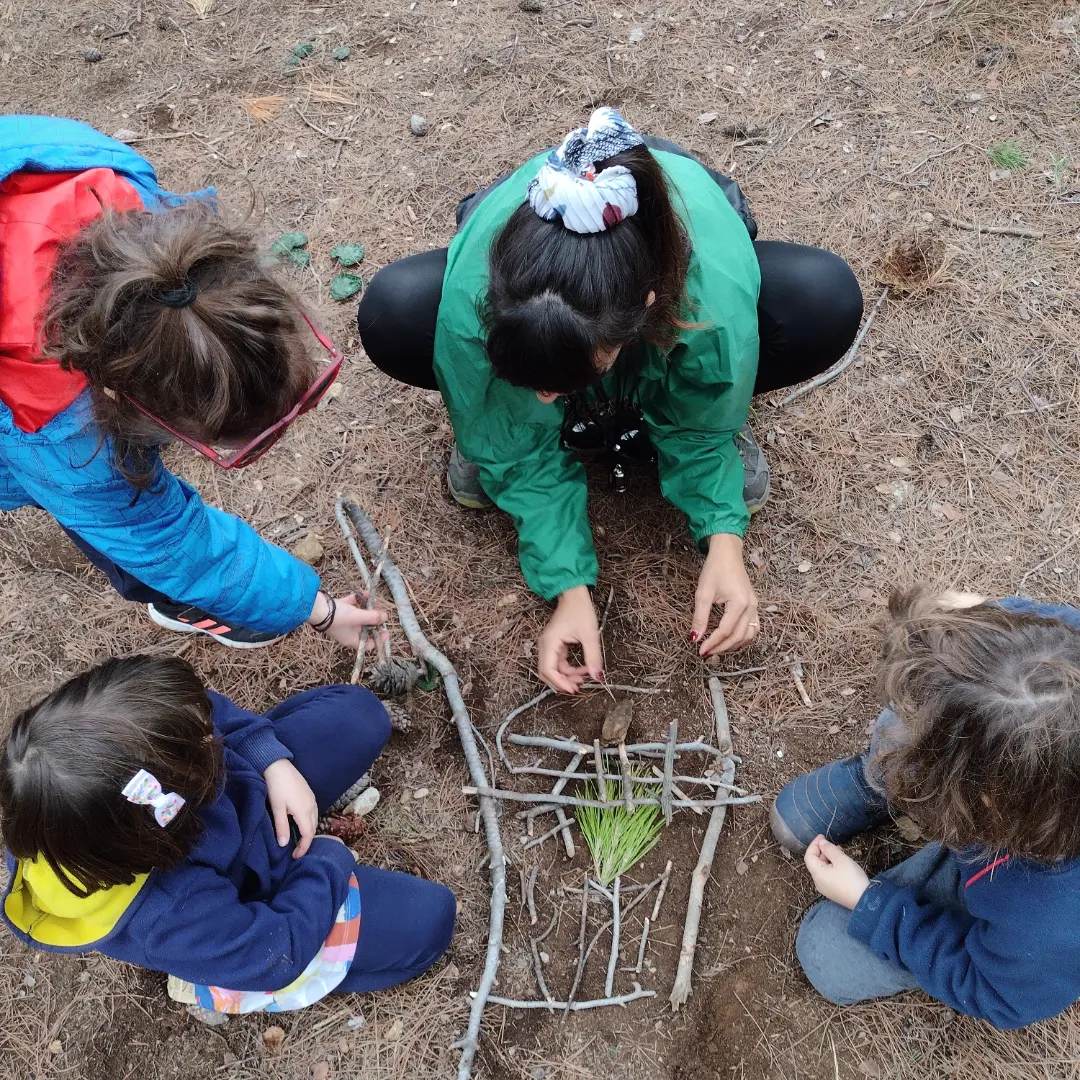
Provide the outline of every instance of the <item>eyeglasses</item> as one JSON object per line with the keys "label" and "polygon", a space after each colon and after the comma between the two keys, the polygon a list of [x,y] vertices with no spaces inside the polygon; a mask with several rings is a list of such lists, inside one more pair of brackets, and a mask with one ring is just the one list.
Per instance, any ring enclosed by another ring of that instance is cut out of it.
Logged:
{"label": "eyeglasses", "polygon": [[131,397],[123,394],[124,400],[150,421],[221,468],[227,470],[243,468],[260,459],[280,440],[289,426],[300,416],[310,411],[318,405],[338,376],[344,357],[329,338],[311,320],[306,313],[302,313],[305,322],[329,357],[328,362],[292,408],[287,413],[241,447],[225,454],[177,430]]}

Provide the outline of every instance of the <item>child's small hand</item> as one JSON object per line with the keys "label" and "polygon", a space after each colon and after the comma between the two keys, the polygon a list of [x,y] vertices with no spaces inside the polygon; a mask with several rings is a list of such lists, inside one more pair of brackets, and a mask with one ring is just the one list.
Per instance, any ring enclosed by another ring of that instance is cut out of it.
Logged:
{"label": "child's small hand", "polygon": [[293,852],[293,858],[300,858],[306,853],[316,832],[318,821],[318,809],[315,797],[309,785],[300,772],[286,759],[280,759],[269,766],[263,773],[268,789],[268,801],[274,822],[276,837],[280,846],[286,846],[290,838],[289,817],[293,819],[300,834],[300,839]]}
{"label": "child's small hand", "polygon": [[804,856],[804,862],[812,877],[819,894],[850,910],[855,908],[869,884],[869,878],[862,868],[837,845],[830,842],[823,836],[819,835],[809,845]]}
{"label": "child's small hand", "polygon": [[336,599],[336,612],[333,624],[327,632],[327,636],[352,651],[357,649],[362,628],[379,626],[386,621],[387,615],[385,611],[378,608],[367,609],[364,605],[364,597],[351,594]]}

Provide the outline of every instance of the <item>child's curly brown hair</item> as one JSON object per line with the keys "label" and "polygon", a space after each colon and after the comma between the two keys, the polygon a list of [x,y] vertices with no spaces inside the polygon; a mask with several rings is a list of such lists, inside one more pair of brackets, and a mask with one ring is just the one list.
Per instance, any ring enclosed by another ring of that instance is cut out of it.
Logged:
{"label": "child's curly brown hair", "polygon": [[1080,856],[1080,634],[1059,621],[1012,611],[988,602],[964,608],[948,608],[921,588],[893,594],[879,678],[880,698],[900,716],[905,737],[878,760],[891,806],[912,818],[928,837],[954,849],[1004,850],[1014,856],[1046,864]]}

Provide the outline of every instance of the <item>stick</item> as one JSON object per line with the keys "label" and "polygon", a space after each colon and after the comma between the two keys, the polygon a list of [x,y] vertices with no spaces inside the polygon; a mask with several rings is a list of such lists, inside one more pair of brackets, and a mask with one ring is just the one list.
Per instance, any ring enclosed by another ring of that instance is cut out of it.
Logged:
{"label": "stick", "polygon": [[[562,807],[557,807],[555,811],[558,822],[563,828],[562,837],[567,858],[574,859],[576,852],[576,848],[571,834],[570,827],[571,822]],[[564,777],[559,780],[552,789],[552,794],[556,795],[560,794],[567,784],[569,777]],[[571,761],[571,768],[576,769],[584,758],[580,755],[576,755]]]}
{"label": "stick", "polygon": [[606,799],[607,790],[604,778],[603,758],[599,738],[593,741],[593,751],[594,767],[597,785],[598,798],[602,799]]}
{"label": "stick", "polygon": [[[511,744],[518,746],[554,749],[565,753],[587,755],[592,752],[592,746],[572,740],[542,736],[531,736],[512,734],[507,737]],[[706,753],[718,758],[729,756],[710,744],[698,741],[675,744],[675,754],[690,753]],[[626,748],[629,754],[657,755],[662,756],[668,751],[668,742],[630,744]],[[601,748],[604,755],[617,755],[616,748]]]}
{"label": "stick", "polygon": [[609,998],[612,994],[615,970],[618,958],[621,927],[621,909],[620,892],[621,880],[620,876],[616,876],[613,885],[611,896],[612,909],[613,913],[611,946],[605,984],[605,993]]}
{"label": "stick", "polygon": [[848,352],[833,366],[785,396],[777,405],[780,409],[811,392],[835,380],[849,368],[856,358],[863,341],[874,321],[878,312],[890,293],[890,287],[885,285],[881,294],[863,324]]}
{"label": "stick", "polygon": [[583,973],[586,958],[585,941],[586,935],[590,884],[587,876],[582,889],[582,906],[581,910],[578,943],[579,952],[577,965],[563,1013],[564,1017],[568,1014]]}
{"label": "stick", "polygon": [[624,742],[620,742],[618,746],[623,797],[627,811],[633,811],[634,788],[632,780],[629,760]]}
{"label": "stick", "polygon": [[[726,807],[718,806],[713,810],[701,847],[697,864],[691,878],[691,886],[677,970],[669,1000],[673,1011],[677,1011],[687,1001],[691,991],[692,972],[706,883],[710,874],[716,847],[726,816]],[[717,745],[731,752],[730,723],[721,680],[713,676],[708,682],[715,716]],[[735,762],[729,759],[724,768],[723,779],[730,781],[734,779]]]}
{"label": "stick", "polygon": [[643,968],[644,956],[651,925],[651,919],[647,916],[644,920],[642,936],[640,940],[636,963],[633,970],[635,974],[640,974]]}
{"label": "stick", "polygon": [[[565,816],[565,811],[562,811],[562,816],[565,820],[559,822],[545,833],[538,837],[532,838],[522,845],[522,850],[525,851],[542,844],[547,840],[566,829],[571,828],[571,823]],[[529,825],[532,826],[532,819],[529,819]],[[561,811],[559,807],[556,812]]]}
{"label": "stick", "polygon": [[666,824],[670,825],[672,818],[672,794],[671,790],[678,726],[677,720],[672,720],[669,726],[668,740],[664,758],[663,777],[663,784],[660,800]]}
{"label": "stick", "polygon": [[[460,1043],[461,1055],[458,1066],[458,1080],[470,1080],[478,1043],[484,1008],[495,980],[501,953],[506,900],[506,865],[495,802],[482,796],[480,803],[489,853],[491,888],[491,900],[485,960],[482,975],[473,999],[466,1035]],[[399,620],[415,656],[438,671],[457,729],[470,776],[478,786],[486,785],[488,780],[475,738],[469,714],[462,697],[457,673],[452,663],[428,641],[417,621],[406,584],[393,559],[387,556],[384,569],[384,576],[397,608]],[[382,538],[364,511],[354,503],[338,498],[339,522],[344,512],[359,532],[367,548],[377,557],[383,550]],[[352,536],[352,529],[345,529],[346,536]]]}
{"label": "stick", "polygon": [[802,664],[798,657],[793,657],[789,668],[798,693],[804,705],[808,707],[812,707],[812,701],[809,696],[803,679],[804,673],[804,669]]}
{"label": "stick", "polygon": [[[652,990],[644,990],[635,982],[634,990],[630,993],[614,997],[577,1002],[555,1002],[507,999],[499,996],[489,995],[485,1003],[517,1009],[533,1009],[562,1008],[567,1011],[583,1011],[610,1006],[622,1006],[643,998],[655,997],[656,992]],[[474,1005],[477,998],[476,992],[471,992],[470,997],[474,999]]]}
{"label": "stick", "polygon": [[534,867],[529,873],[526,884],[526,902],[529,914],[530,921],[530,925],[536,925],[538,921],[538,917],[535,902],[535,887],[539,872],[539,867]]}
{"label": "stick", "polygon": [[[681,788],[675,782],[675,780],[683,780],[683,777],[672,777],[671,791],[682,800],[692,801],[691,797]],[[649,778],[639,778],[639,782],[643,783],[664,782],[664,777],[662,771],[654,766],[652,770],[655,777],[659,777],[660,781],[655,781]],[[700,816],[705,812],[699,808],[695,808],[694,812]],[[711,781],[703,777],[700,782],[708,784]]]}
{"label": "stick", "polygon": [[1080,533],[1077,533],[1064,545],[1022,575],[1018,583],[1017,590],[1019,592],[1023,589],[1027,580],[1049,563],[1058,558],[1072,547],[1080,538]]}
{"label": "stick", "polygon": [[[548,925],[542,934],[534,938],[530,938],[530,948],[532,955],[534,972],[538,987],[545,1001],[553,1002],[543,972],[543,967],[540,956],[539,945],[548,937],[555,925],[559,914],[558,908],[556,908]],[[554,1004],[549,1006],[549,1012],[554,1013]]]}
{"label": "stick", "polygon": [[668,860],[663,874],[660,880],[659,890],[650,916],[649,921],[655,923],[657,920],[663,900],[666,894],[672,870],[672,861]]}
{"label": "stick", "polygon": [[[548,812],[553,812],[559,805],[611,809],[625,806],[622,800],[594,800],[562,795],[555,797],[547,793],[530,793],[495,789],[488,786],[466,785],[461,788],[462,794],[514,802],[541,803]],[[673,809],[692,809],[696,807],[711,809],[721,806],[755,804],[762,801],[762,796],[755,794],[741,797],[726,797],[700,801],[672,799],[670,804]],[[663,805],[660,799],[647,797],[635,797],[632,801],[634,807]]]}
{"label": "stick", "polygon": [[503,720],[496,732],[496,744],[499,755],[504,765],[508,770],[512,770],[511,764],[503,748],[502,741],[506,729],[513,720],[526,711],[535,706],[554,694],[554,689],[548,688],[525,703],[512,710]]}
{"label": "stick", "polygon": [[331,140],[343,143],[352,141],[351,137],[332,133],[320,127],[307,117],[303,111],[298,106],[294,104],[293,108],[305,125],[318,133]]}
{"label": "stick", "polygon": [[[583,772],[573,769],[562,770],[536,766],[523,766],[512,769],[513,775],[530,775],[562,778],[566,780],[588,780],[594,778],[595,774]],[[676,783],[695,784],[715,788],[722,787],[733,791],[737,794],[746,794],[745,790],[735,785],[728,785],[711,776],[700,777],[685,775],[674,775],[672,791],[679,793]],[[654,776],[659,778],[640,776],[632,777],[634,783],[646,785],[662,784],[663,772],[654,766],[653,770]],[[603,779],[613,782],[621,782],[623,775],[606,772]],[[682,799],[691,797],[681,793]]]}
{"label": "stick", "polygon": [[980,234],[1002,235],[1033,239],[1042,239],[1046,236],[1044,231],[1020,226],[987,226],[941,214],[936,216],[944,223],[963,230],[970,231]]}

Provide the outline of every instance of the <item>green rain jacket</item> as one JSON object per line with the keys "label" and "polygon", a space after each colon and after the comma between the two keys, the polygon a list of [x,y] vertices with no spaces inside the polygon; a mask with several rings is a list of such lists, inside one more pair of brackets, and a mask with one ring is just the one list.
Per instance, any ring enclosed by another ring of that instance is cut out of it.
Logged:
{"label": "green rain jacket", "polygon": [[[750,519],[743,499],[743,468],[733,438],[746,420],[755,381],[759,354],[757,303],[760,286],[759,265],[746,227],[718,185],[697,161],[655,149],[692,248],[687,278],[685,318],[693,324],[669,351],[647,346],[635,388],[643,419],[657,453],[662,494],[686,515],[692,538],[700,547],[717,532],[743,535]],[[575,586],[596,584],[598,565],[588,520],[585,470],[575,454],[560,444],[564,403],[542,404],[531,390],[514,386],[496,377],[488,360],[479,309],[489,284],[489,251],[495,236],[525,198],[529,186],[547,152],[529,161],[483,198],[450,245],[435,335],[435,373],[463,456],[478,466],[481,485],[493,502],[512,518],[518,534],[520,564],[528,587],[548,601]]]}

